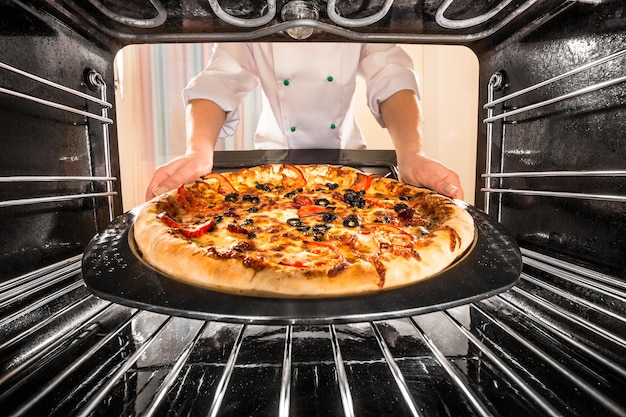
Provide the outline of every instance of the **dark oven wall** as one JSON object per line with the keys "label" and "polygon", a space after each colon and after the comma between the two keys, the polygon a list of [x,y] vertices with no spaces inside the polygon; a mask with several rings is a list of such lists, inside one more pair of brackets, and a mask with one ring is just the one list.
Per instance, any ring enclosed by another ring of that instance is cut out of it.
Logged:
{"label": "dark oven wall", "polygon": [[[2,93],[0,104],[0,118],[2,125],[0,132],[0,265],[0,282],[7,279],[68,258],[79,256],[90,239],[110,221],[110,211],[121,213],[119,182],[102,178],[119,178],[115,129],[102,119],[114,120],[115,112],[74,92],[101,99],[101,91],[89,87],[84,73],[94,70],[101,75],[109,102],[114,98],[113,54],[111,48],[70,30],[51,17],[34,2],[30,3],[0,1],[0,86]],[[101,119],[50,106],[49,102],[102,117],[104,108],[108,114],[106,118]],[[107,144],[104,130],[108,128],[111,159],[108,169],[104,148]],[[47,81],[75,90],[70,92],[51,85]]]}
{"label": "dark oven wall", "polygon": [[[484,165],[478,167],[477,189],[490,188],[496,190],[486,196],[481,191],[477,196],[477,205],[482,206],[485,198],[489,198],[488,210],[515,234],[522,246],[574,259],[610,270],[621,277],[626,269],[626,196],[624,170],[626,158],[626,85],[623,81],[626,58],[617,53],[626,47],[626,7],[623,2],[611,1],[597,5],[573,3],[558,14],[537,27],[527,29],[492,49],[480,54],[480,105],[488,102],[487,87],[493,74],[500,73],[504,76],[503,87],[494,91],[494,99],[508,95],[614,54],[612,59],[493,106],[492,116],[563,96],[584,88],[596,90],[493,121],[493,144],[490,168],[492,173],[506,173],[510,176],[493,176],[487,182],[479,175],[487,171]],[[483,125],[482,120],[490,116],[488,109],[481,109],[481,131],[478,138],[487,138],[489,123]],[[487,154],[487,140],[479,140],[479,159]],[[598,85],[607,82],[614,85]]]}

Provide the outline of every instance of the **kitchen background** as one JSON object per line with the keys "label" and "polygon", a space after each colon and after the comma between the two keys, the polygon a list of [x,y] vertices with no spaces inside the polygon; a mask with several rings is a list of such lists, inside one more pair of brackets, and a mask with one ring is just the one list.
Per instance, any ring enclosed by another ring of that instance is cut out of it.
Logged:
{"label": "kitchen background", "polygon": [[[181,91],[190,79],[204,68],[212,50],[212,44],[191,44],[131,45],[121,50],[115,59],[117,116],[124,211],[128,210],[144,201],[145,189],[155,168],[185,151],[184,123],[184,108]],[[472,51],[462,46],[424,45],[402,45],[412,58],[419,80],[424,117],[424,145],[426,153],[454,169],[461,177],[466,202],[474,203],[478,99],[478,60]],[[257,90],[242,103],[242,122],[236,134],[218,143],[218,149],[230,150],[253,149],[252,139],[260,109],[260,95]],[[357,104],[356,112],[370,149],[394,149],[386,130],[381,128],[372,116],[366,104],[363,81],[358,79],[356,96]]]}

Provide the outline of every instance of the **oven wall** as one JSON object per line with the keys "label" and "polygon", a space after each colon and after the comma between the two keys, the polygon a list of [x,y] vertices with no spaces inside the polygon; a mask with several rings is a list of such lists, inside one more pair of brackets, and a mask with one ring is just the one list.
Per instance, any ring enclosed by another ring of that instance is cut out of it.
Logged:
{"label": "oven wall", "polygon": [[[57,196],[101,193],[106,191],[106,181],[26,180],[21,176],[55,177],[60,176],[105,176],[104,132],[102,122],[3,92],[0,96],[0,139],[0,203],[0,282],[61,260],[80,255],[91,238],[109,222],[109,198],[72,198],[66,201],[34,202],[29,199]],[[107,85],[107,96],[110,102],[114,99],[113,74],[113,55],[111,48],[70,30],[54,21],[44,10],[39,7],[2,1],[0,7],[0,63],[99,98],[101,92],[92,90],[84,82],[84,72],[90,68],[99,72]],[[102,110],[99,105],[2,67],[0,71],[0,88],[100,115]],[[112,176],[119,177],[115,129],[110,129],[111,170]],[[119,195],[113,197],[113,208],[118,213],[122,211]],[[115,119],[115,108],[108,110],[108,117]],[[119,182],[115,181],[112,191],[119,193]]]}
{"label": "oven wall", "polygon": [[[578,174],[562,177],[551,175],[545,177],[491,178],[490,188],[546,191],[551,194],[567,192],[603,196],[599,198],[572,198],[547,195],[529,195],[522,192],[490,193],[489,211],[515,234],[521,245],[600,267],[623,277],[626,270],[626,206],[624,199],[626,188],[624,177],[612,175],[588,176],[585,171],[625,170],[626,153],[626,84],[622,82],[594,92],[522,113],[493,123],[494,142],[491,169],[494,173],[573,171]],[[492,75],[497,72],[505,73],[505,87],[495,93],[495,99],[551,78],[626,48],[626,5],[613,1],[598,5],[576,3],[534,30],[525,30],[492,49],[480,53],[480,104],[487,103],[487,86]],[[493,109],[495,114],[550,99],[589,86],[625,75],[626,59],[621,57],[507,101]],[[486,157],[487,124],[480,123],[478,161]],[[485,188],[485,180],[479,175],[486,171],[484,163],[479,161],[476,189]],[[481,208],[484,203],[485,194],[477,191],[476,202]],[[481,108],[480,119],[484,120],[488,115],[487,110]]]}

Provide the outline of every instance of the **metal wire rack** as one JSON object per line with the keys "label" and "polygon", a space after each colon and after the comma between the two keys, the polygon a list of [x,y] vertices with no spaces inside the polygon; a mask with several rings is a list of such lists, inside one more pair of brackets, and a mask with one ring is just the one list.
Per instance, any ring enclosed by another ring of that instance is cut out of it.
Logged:
{"label": "metal wire rack", "polygon": [[526,266],[520,285],[500,295],[461,307],[407,318],[353,324],[276,326],[235,324],[187,319],[137,310],[100,300],[87,292],[80,281],[79,260],[74,259],[5,283],[0,288],[0,327],[3,337],[0,346],[0,402],[8,415],[101,415],[104,410],[146,416],[171,415],[378,415],[413,416],[462,415],[626,415],[626,405],[621,391],[626,380],[626,307],[623,282],[614,277],[579,268],[533,251],[523,250]]}

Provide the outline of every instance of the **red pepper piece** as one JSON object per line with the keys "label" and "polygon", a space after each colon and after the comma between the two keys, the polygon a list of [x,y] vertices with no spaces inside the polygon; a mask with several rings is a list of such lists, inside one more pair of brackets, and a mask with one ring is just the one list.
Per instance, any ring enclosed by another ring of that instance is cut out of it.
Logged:
{"label": "red pepper piece", "polygon": [[[286,191],[291,191],[296,189],[303,188],[307,183],[303,173],[296,166],[289,164],[283,164],[281,169],[282,179],[282,185]],[[287,172],[292,173],[287,175]]]}
{"label": "red pepper piece", "polygon": [[299,196],[294,197],[294,203],[298,205],[299,206],[313,205],[313,201],[309,198],[304,196],[297,195]]}
{"label": "red pepper piece", "polygon": [[195,238],[199,237],[212,230],[213,230],[216,224],[214,220],[210,218],[210,220],[202,224],[197,226],[193,226],[183,227],[181,230],[184,235],[188,238]]}
{"label": "red pepper piece", "polygon": [[179,185],[177,192],[177,199],[180,206],[188,210],[193,206],[198,205],[197,200],[185,187],[184,185]]}
{"label": "red pepper piece", "polygon": [[393,208],[393,204],[385,201],[381,201],[370,199],[365,199],[367,205],[380,208],[389,209]]}
{"label": "red pepper piece", "polygon": [[353,184],[350,188],[354,191],[358,192],[361,191],[365,191],[370,188],[373,179],[371,175],[367,175],[362,173],[357,173],[357,178]]}
{"label": "red pepper piece", "polygon": [[303,269],[308,268],[310,268],[310,266],[308,266],[299,261],[289,262],[282,261],[278,264],[285,266],[289,266]]}
{"label": "red pepper piece", "polygon": [[173,228],[180,229],[183,227],[165,212],[163,212],[157,215],[158,219],[168,226]]}
{"label": "red pepper piece", "polygon": [[315,241],[305,241],[304,243],[311,246],[322,248],[332,253],[341,261],[345,261],[345,259],[342,253],[333,245],[328,243]]}
{"label": "red pepper piece", "polygon": [[187,226],[182,226],[172,218],[165,212],[163,212],[157,215],[158,219],[168,226],[176,229],[181,230],[184,236],[188,238],[195,238],[199,237],[212,230],[216,225],[215,221],[211,219],[206,222],[199,225]]}
{"label": "red pepper piece", "polygon": [[203,176],[203,179],[216,179],[219,183],[219,192],[226,195],[237,192],[233,186],[228,180],[228,179],[221,174],[216,172],[212,172]]}
{"label": "red pepper piece", "polygon": [[313,205],[304,205],[299,207],[297,212],[297,216],[301,218],[308,217],[320,214],[331,212],[333,210],[330,208],[321,206]]}

